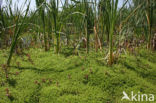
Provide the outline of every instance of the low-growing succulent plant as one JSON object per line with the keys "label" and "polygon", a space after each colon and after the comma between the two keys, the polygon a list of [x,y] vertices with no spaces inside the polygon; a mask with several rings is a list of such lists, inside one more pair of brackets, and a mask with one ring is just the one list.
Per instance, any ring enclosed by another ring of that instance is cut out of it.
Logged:
{"label": "low-growing succulent plant", "polygon": [[46,83],[46,79],[43,78],[42,81],[44,83]]}
{"label": "low-growing succulent plant", "polygon": [[88,74],[85,74],[84,79],[88,80],[89,76]]}
{"label": "low-growing succulent plant", "polygon": [[80,69],[83,71],[86,69],[83,67]]}
{"label": "low-growing succulent plant", "polygon": [[59,86],[59,82],[56,82],[56,86],[58,87]]}
{"label": "low-growing succulent plant", "polygon": [[48,81],[50,83],[52,83],[52,79],[49,78]]}
{"label": "low-growing succulent plant", "polygon": [[19,72],[16,72],[15,75],[19,75]]}
{"label": "low-growing succulent plant", "polygon": [[20,66],[20,62],[16,62],[17,67],[19,68]]}
{"label": "low-growing succulent plant", "polygon": [[68,74],[68,79],[71,79],[71,74]]}
{"label": "low-growing succulent plant", "polygon": [[91,69],[90,68],[90,73],[93,74],[93,70]]}
{"label": "low-growing succulent plant", "polygon": [[6,91],[6,95],[7,97],[11,97],[11,96],[10,92],[8,88],[6,88],[5,91]]}

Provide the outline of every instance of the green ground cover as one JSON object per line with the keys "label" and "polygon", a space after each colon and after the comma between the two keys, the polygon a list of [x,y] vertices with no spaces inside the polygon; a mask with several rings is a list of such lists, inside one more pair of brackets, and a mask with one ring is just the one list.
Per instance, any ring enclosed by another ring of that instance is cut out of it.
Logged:
{"label": "green ground cover", "polygon": [[[122,92],[125,91],[130,94],[132,90],[137,94],[139,90],[141,93],[152,94],[156,94],[156,52],[153,52],[145,50],[140,50],[137,55],[132,55],[130,54],[126,55],[122,55],[115,64],[111,67],[107,65],[103,59],[106,53],[100,52],[96,53],[92,52],[88,55],[81,54],[78,56],[71,55],[70,49],[64,49],[62,53],[58,55],[53,53],[52,51],[44,52],[44,49],[30,49],[23,52],[30,54],[31,60],[29,60],[28,56],[18,56],[14,55],[12,61],[11,66],[9,69],[9,78],[7,81],[5,78],[4,71],[0,66],[0,103],[132,103],[127,101],[121,101],[122,96],[123,96]],[[8,50],[0,50],[0,65],[4,64],[8,57]],[[6,95],[6,91],[7,87],[12,98],[8,98]]]}

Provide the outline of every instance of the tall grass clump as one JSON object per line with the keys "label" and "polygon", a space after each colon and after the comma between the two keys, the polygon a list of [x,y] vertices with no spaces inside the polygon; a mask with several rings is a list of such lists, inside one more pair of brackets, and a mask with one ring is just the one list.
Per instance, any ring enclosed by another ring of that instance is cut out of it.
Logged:
{"label": "tall grass clump", "polygon": [[45,52],[46,51],[48,51],[48,46],[47,37],[45,29],[46,28],[45,21],[45,7],[46,1],[44,0],[36,0],[37,9],[38,7],[39,9],[39,13],[38,13],[41,18],[42,23],[42,27],[43,31],[42,30],[44,37]]}
{"label": "tall grass clump", "polygon": [[113,61],[113,38],[114,30],[116,21],[117,17],[116,19],[117,15],[117,12],[118,0],[114,0],[116,1],[112,0],[111,2],[112,4],[111,5],[111,9],[108,10],[110,10],[109,13],[109,18],[110,22],[109,20],[110,24],[110,30],[109,34],[110,32],[109,37],[109,56],[110,54],[109,58],[110,56],[109,60],[109,64],[112,65]]}
{"label": "tall grass clump", "polygon": [[152,47],[151,41],[152,42],[151,40],[153,36],[152,35],[153,19],[153,15],[154,7],[154,0],[148,0],[146,1],[147,3],[146,16],[147,17],[148,29],[149,27],[148,32],[149,36],[148,37],[148,48],[151,49]]}
{"label": "tall grass clump", "polygon": [[87,45],[86,49],[87,53],[89,53],[90,47],[90,35],[93,31],[94,24],[93,20],[94,22],[94,17],[93,10],[90,5],[91,1],[90,3],[89,0],[83,0],[84,5],[85,19],[85,29],[87,41],[86,47]]}
{"label": "tall grass clump", "polygon": [[20,12],[17,16],[16,26],[15,29],[14,34],[14,38],[13,38],[11,47],[8,60],[7,61],[7,66],[10,66],[11,59],[15,48],[19,37],[22,32],[22,30],[28,25],[24,24],[28,22],[26,18],[28,14],[30,5],[30,1],[29,4],[28,3],[27,8],[23,17],[20,15]]}
{"label": "tall grass clump", "polygon": [[59,37],[59,31],[58,33],[59,29],[58,17],[59,9],[59,0],[50,0],[50,2],[48,8],[49,6],[49,10],[52,15],[53,22],[54,24],[54,29],[56,40],[56,45],[55,42],[55,37],[54,39],[54,43],[56,52],[58,55],[60,48],[60,37],[59,39],[60,35]]}

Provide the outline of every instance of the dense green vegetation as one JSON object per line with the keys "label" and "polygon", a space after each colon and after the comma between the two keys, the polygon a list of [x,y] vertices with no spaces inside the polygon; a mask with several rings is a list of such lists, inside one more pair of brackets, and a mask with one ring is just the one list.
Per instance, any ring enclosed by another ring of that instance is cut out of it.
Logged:
{"label": "dense green vegetation", "polygon": [[[108,103],[106,102],[113,103],[130,103],[127,101],[121,101],[122,93],[123,90],[129,92],[133,91],[137,93],[139,91],[142,93],[151,93],[156,94],[156,87],[155,89],[156,82],[156,68],[155,70],[156,64],[156,53],[153,53],[146,50],[140,50],[136,57],[130,54],[126,55],[122,55],[116,64],[113,65],[113,67],[108,66],[101,58],[104,54],[100,52],[96,53],[92,52],[89,56],[83,54],[80,56],[66,55],[70,53],[69,49],[65,48],[64,49],[63,53],[59,55],[52,53],[52,51],[44,52],[44,49],[34,49],[26,50],[25,53],[31,54],[32,63],[27,56],[14,56],[9,72],[9,78],[6,83],[4,72],[3,74],[2,69],[0,73],[1,78],[0,81],[1,85],[0,90],[0,103],[46,103]],[[7,59],[8,52],[10,51],[2,50],[0,52],[0,57],[1,59],[0,64],[4,64]],[[10,100],[6,95],[6,88],[8,88],[9,92],[12,97]]]}
{"label": "dense green vegetation", "polygon": [[125,90],[130,96],[131,90],[137,93],[156,94],[156,24],[156,4],[155,0],[123,0],[122,6],[120,0],[35,0],[36,9],[32,10],[31,7],[31,0],[23,0],[24,2],[20,8],[18,5],[20,0],[15,3],[11,0],[5,0],[6,5],[1,5],[1,0],[0,1],[0,103],[79,103],[132,103],[129,101],[121,101]]}

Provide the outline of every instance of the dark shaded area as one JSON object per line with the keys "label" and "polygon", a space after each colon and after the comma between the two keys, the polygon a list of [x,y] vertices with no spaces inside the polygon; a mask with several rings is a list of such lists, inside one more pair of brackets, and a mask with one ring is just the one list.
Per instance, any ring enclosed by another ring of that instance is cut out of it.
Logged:
{"label": "dark shaded area", "polygon": [[39,73],[48,73],[55,72],[55,73],[59,72],[57,73],[62,72],[70,70],[75,69],[78,67],[82,66],[83,64],[84,63],[80,63],[78,64],[77,64],[73,66],[71,66],[66,69],[61,69],[63,70],[53,68],[39,69],[41,68],[31,67],[24,67],[12,66],[10,67],[15,68],[21,70],[31,70],[35,71]]}
{"label": "dark shaded area", "polygon": [[16,99],[12,96],[7,97],[9,98],[11,102],[12,102]]}
{"label": "dark shaded area", "polygon": [[18,82],[14,79],[7,79],[8,84],[11,86],[15,87],[17,83]]}
{"label": "dark shaded area", "polygon": [[53,72],[63,72],[63,70],[57,70],[53,68],[39,69],[41,68],[31,67],[23,67],[11,66],[11,67],[21,70],[31,70],[35,71],[39,73],[46,72],[48,73]]}

